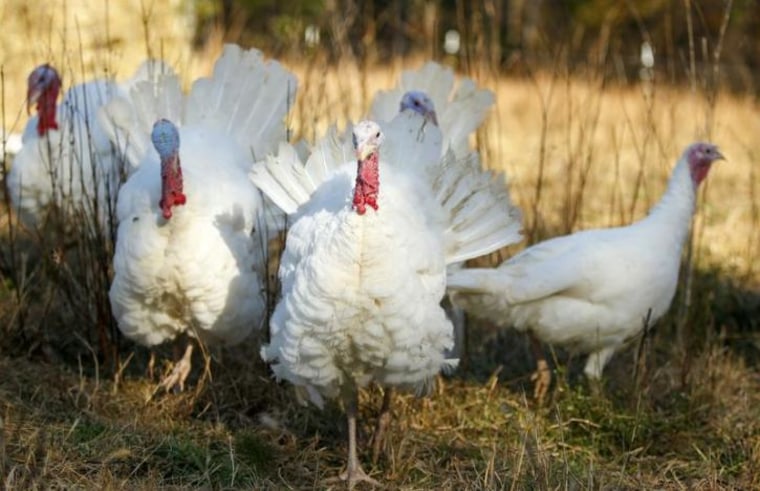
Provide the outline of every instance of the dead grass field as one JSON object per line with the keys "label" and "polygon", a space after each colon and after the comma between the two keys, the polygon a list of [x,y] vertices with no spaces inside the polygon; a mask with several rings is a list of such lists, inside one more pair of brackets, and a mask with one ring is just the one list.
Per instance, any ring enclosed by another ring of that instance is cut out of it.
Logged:
{"label": "dead grass field", "polygon": [[[721,92],[712,104],[703,88],[632,85],[625,87],[593,77],[580,78],[546,71],[532,77],[501,78],[484,69],[472,77],[496,93],[497,105],[476,140],[486,166],[506,172],[511,192],[524,211],[529,242],[578,229],[624,223],[642,216],[659,197],[681,149],[697,138],[716,142],[729,160],[716,165],[702,191],[695,220],[693,261],[687,264],[671,313],[660,321],[636,358],[637,345],[617,354],[607,368],[605,395],[592,396],[579,372],[580,358],[556,352],[558,378],[548,407],[535,408],[530,400],[531,357],[524,338],[479,324],[469,326],[469,355],[463,367],[442,382],[430,399],[398,396],[385,454],[376,466],[369,465],[369,451],[362,455],[366,471],[392,489],[760,489],[760,262],[760,183],[755,146],[760,129],[760,109],[755,99]],[[296,405],[290,387],[274,383],[258,355],[258,340],[252,339],[235,349],[213,351],[212,379],[203,381],[197,369],[191,376],[194,385],[186,394],[150,397],[156,383],[145,378],[147,351],[121,341],[117,369],[82,332],[90,329],[65,295],[66,284],[45,260],[49,251],[18,237],[16,245],[25,257],[27,285],[22,296],[12,274],[3,269],[0,302],[0,481],[2,489],[176,489],[312,489],[341,488],[329,483],[345,460],[345,432],[342,409],[330,404],[325,411]],[[350,60],[327,69],[319,52],[296,60],[282,60],[299,76],[299,95],[291,122],[294,135],[314,139],[332,123],[362,117],[375,90],[393,85],[401,68],[420,65],[423,59],[398,60],[391,66],[361,65]],[[35,40],[25,46],[0,48],[5,80],[6,121],[21,113],[27,72],[50,54],[54,62],[71,56],[49,49],[49,40]],[[203,53],[191,54],[187,38],[180,30],[162,49],[187,82],[208,71],[220,46],[211,44]],[[128,75],[145,53],[143,44],[112,45],[109,74]],[[367,439],[380,405],[380,393],[370,390],[362,396],[361,442]],[[104,47],[89,41],[80,50],[91,63],[74,73],[102,73]],[[11,245],[7,232],[0,240],[5,265]],[[128,14],[139,32],[139,9]],[[21,2],[10,1],[2,8],[20,8]]]}

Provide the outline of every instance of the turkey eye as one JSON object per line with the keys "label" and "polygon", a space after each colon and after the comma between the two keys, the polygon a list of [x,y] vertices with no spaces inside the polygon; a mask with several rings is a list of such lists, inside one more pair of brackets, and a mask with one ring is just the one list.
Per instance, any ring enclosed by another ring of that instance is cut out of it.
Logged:
{"label": "turkey eye", "polygon": [[414,104],[415,106],[419,106],[420,104],[420,102],[416,100],[415,99]]}
{"label": "turkey eye", "polygon": [[381,137],[380,136],[380,132],[378,131],[375,136],[377,138]]}

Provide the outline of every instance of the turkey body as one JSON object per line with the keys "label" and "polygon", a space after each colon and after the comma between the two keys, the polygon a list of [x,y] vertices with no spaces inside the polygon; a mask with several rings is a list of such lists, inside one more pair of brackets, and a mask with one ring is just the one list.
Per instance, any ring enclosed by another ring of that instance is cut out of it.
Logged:
{"label": "turkey body", "polygon": [[289,232],[281,269],[282,297],[271,320],[272,342],[264,351],[264,358],[279,360],[273,367],[276,375],[299,385],[308,385],[329,397],[337,397],[343,384],[367,385],[372,380],[384,385],[423,388],[427,380],[448,364],[442,353],[452,345],[451,326],[439,304],[445,290],[445,266],[443,246],[443,215],[427,212],[433,194],[411,176],[381,165],[382,190],[378,202],[379,210],[360,215],[352,209],[350,199],[357,164],[349,163],[321,186],[308,204],[298,211]]}
{"label": "turkey body", "polygon": [[646,222],[633,227],[588,231],[547,241],[524,251],[503,264],[493,273],[501,275],[500,284],[508,285],[501,295],[485,295],[481,297],[461,295],[458,301],[476,315],[492,319],[503,325],[511,325],[520,330],[531,329],[541,340],[574,348],[582,352],[593,352],[607,347],[620,345],[641,331],[646,319],[656,320],[667,311],[676,290],[680,257],[681,240],[668,233],[648,234],[656,228]]}
{"label": "turkey body", "polygon": [[260,208],[260,196],[243,170],[247,154],[222,132],[199,125],[180,127],[180,156],[187,203],[174,209],[171,219],[164,219],[158,205],[161,195],[160,165],[156,154],[149,154],[121,190],[117,208],[119,223],[114,261],[114,278],[109,294],[114,315],[125,336],[145,346],[154,346],[187,331],[205,342],[238,343],[262,322],[263,301],[259,276],[262,256],[251,236],[255,222],[255,214]]}
{"label": "turkey body", "polygon": [[[470,269],[449,274],[449,288],[457,292],[453,300],[474,315],[523,331],[529,331],[540,340],[591,353],[584,372],[592,379],[600,378],[604,366],[615,351],[658,319],[668,310],[676,291],[682,248],[687,236],[696,200],[696,188],[707,172],[696,178],[700,164],[706,170],[714,160],[722,157],[715,147],[707,144],[695,144],[687,148],[673,172],[666,193],[647,217],[629,226],[585,231],[545,241],[529,248],[493,269]],[[699,154],[700,145],[704,145],[704,155]]]}

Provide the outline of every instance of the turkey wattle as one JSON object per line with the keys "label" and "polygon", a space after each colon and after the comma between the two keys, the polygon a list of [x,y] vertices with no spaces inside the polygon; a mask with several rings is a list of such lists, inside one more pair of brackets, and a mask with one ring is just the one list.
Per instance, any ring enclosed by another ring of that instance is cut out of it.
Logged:
{"label": "turkey wattle", "polygon": [[[131,101],[116,100],[106,106],[102,118],[114,141],[129,142],[127,157],[135,170],[120,190],[117,207],[118,226],[114,265],[114,278],[109,292],[112,309],[121,331],[130,339],[148,347],[172,340],[184,333],[207,343],[236,344],[264,323],[263,279],[265,262],[262,196],[248,178],[254,155],[272,152],[286,133],[285,116],[295,94],[296,79],[277,62],[264,60],[260,52],[227,45],[215,66],[213,76],[195,81],[187,97],[183,97],[177,76],[166,75],[155,85],[137,84],[131,92]],[[191,356],[187,354],[162,383],[163,387],[183,386]],[[147,118],[155,118],[153,128],[145,128]]]}
{"label": "turkey wattle", "polygon": [[[589,379],[599,379],[608,360],[626,342],[642,332],[645,320],[651,310],[650,321],[655,321],[667,311],[676,290],[682,249],[687,236],[695,206],[697,188],[715,161],[724,158],[715,146],[708,143],[695,143],[686,148],[674,169],[666,191],[660,201],[645,218],[628,226],[584,231],[546,241],[532,246],[493,269],[466,269],[449,274],[448,287],[455,292],[453,300],[474,315],[504,326],[512,326],[521,331],[527,331],[542,341],[570,347],[590,354],[584,370]],[[545,360],[540,359],[535,395],[540,401],[548,388],[550,377]]]}
{"label": "turkey wattle", "polygon": [[451,152],[440,158],[441,133],[417,114],[411,113],[395,119],[382,130],[371,120],[356,124],[351,139],[338,137],[333,130],[316,145],[305,166],[292,146],[282,144],[278,156],[256,165],[251,178],[267,196],[293,218],[280,268],[282,296],[271,319],[271,343],[262,349],[262,357],[271,363],[275,377],[290,381],[312,402],[322,407],[324,398],[341,398],[347,411],[349,435],[348,465],[343,477],[352,486],[358,480],[369,480],[358,461],[355,430],[358,390],[374,382],[386,388],[382,414],[374,440],[378,449],[389,410],[391,388],[398,387],[424,392],[439,371],[457,363],[443,354],[452,344],[452,326],[439,304],[445,292],[446,265],[487,253],[520,239],[513,229],[514,213],[503,186],[481,169],[474,157],[456,160]]}

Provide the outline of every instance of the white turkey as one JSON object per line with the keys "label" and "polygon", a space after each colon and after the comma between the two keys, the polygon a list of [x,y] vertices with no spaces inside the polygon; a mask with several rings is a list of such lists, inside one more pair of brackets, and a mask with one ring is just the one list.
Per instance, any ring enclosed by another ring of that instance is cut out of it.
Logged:
{"label": "white turkey", "polygon": [[[266,61],[257,49],[245,51],[234,45],[227,45],[215,66],[213,76],[197,80],[185,100],[176,76],[164,76],[157,85],[139,84],[131,91],[131,101],[118,99],[106,106],[101,116],[114,141],[126,142],[127,155],[135,170],[120,190],[117,207],[118,228],[114,262],[114,278],[109,292],[113,313],[125,337],[150,348],[185,333],[206,343],[236,344],[264,322],[264,304],[261,274],[265,264],[260,223],[263,212],[261,195],[247,177],[256,155],[267,155],[286,137],[285,115],[292,104],[296,87],[295,77],[275,61]],[[159,386],[182,389],[190,368],[193,345],[189,342],[184,356]]]}
{"label": "white turkey", "polygon": [[473,156],[456,160],[451,152],[440,158],[441,131],[412,112],[394,120],[383,129],[369,120],[354,126],[351,140],[337,138],[334,130],[316,146],[304,166],[293,147],[282,145],[278,155],[255,167],[251,177],[258,187],[292,218],[280,269],[282,295],[271,320],[271,343],[262,348],[262,357],[271,363],[276,378],[290,381],[312,402],[321,407],[325,398],[341,398],[348,417],[349,443],[347,469],[341,476],[351,487],[359,480],[373,481],[364,472],[358,460],[356,438],[357,398],[359,389],[373,382],[385,388],[383,407],[374,438],[375,455],[388,421],[391,389],[396,386],[423,393],[436,373],[457,363],[443,354],[452,346],[452,326],[439,304],[445,292],[446,265],[487,253],[519,239],[519,215],[510,203],[503,184],[482,170]]}
{"label": "white turkey", "polygon": [[504,326],[513,326],[534,336],[534,350],[539,358],[535,395],[541,402],[552,379],[536,338],[548,343],[570,347],[590,354],[583,372],[592,380],[600,379],[604,366],[615,352],[629,340],[641,333],[646,319],[654,322],[668,310],[676,289],[682,248],[687,236],[695,206],[697,189],[715,161],[724,158],[715,146],[708,143],[695,143],[686,148],[675,167],[663,197],[645,218],[628,226],[584,231],[546,241],[532,246],[493,269],[466,269],[448,275],[449,289],[456,291],[453,300],[473,314]]}
{"label": "white turkey", "polygon": [[472,79],[462,78],[455,88],[455,77],[452,69],[431,61],[416,70],[406,70],[402,72],[400,82],[396,88],[378,92],[373,99],[369,115],[370,119],[380,121],[390,121],[400,112],[411,110],[421,113],[431,122],[439,127],[443,135],[443,139],[441,147],[443,152],[451,148],[457,157],[466,155],[470,150],[469,141],[470,135],[482,124],[495,101],[493,93],[486,89],[479,89]]}
{"label": "white turkey", "polygon": [[73,86],[66,93],[60,105],[56,104],[61,85],[61,79],[57,71],[49,64],[43,64],[34,69],[28,78],[27,105],[36,104],[37,114],[28,122],[22,137],[22,147],[15,156],[7,178],[7,188],[13,205],[26,227],[34,228],[42,226],[52,207],[58,211],[64,222],[92,218],[105,234],[109,231],[122,171],[122,163],[97,119],[97,112],[102,105],[120,95],[132,84],[140,80],[151,80],[158,68],[167,69],[161,63],[149,60],[142,65],[131,79],[121,84],[105,79],[98,79]]}
{"label": "white turkey", "polygon": [[[494,101],[493,94],[487,89],[476,89],[473,81],[465,79],[453,97],[453,101],[449,101],[448,97],[453,85],[453,71],[430,61],[417,72],[407,71],[402,74],[401,87],[390,91],[381,92],[377,95],[373,104],[372,114],[381,114],[385,117],[389,116],[394,100],[397,105],[396,117],[410,111],[420,114],[430,124],[438,126],[443,133],[444,139],[441,146],[442,153],[448,150],[450,144],[456,155],[466,155],[469,151],[469,137],[482,123]],[[454,326],[454,345],[451,351],[451,356],[462,357],[465,353],[465,313],[462,308],[452,304],[447,294],[442,304]],[[404,87],[426,87],[434,92],[442,105],[445,127],[439,126],[436,105],[431,98],[424,90],[416,89],[409,90],[398,97]],[[449,264],[449,271],[463,267],[464,263]]]}

